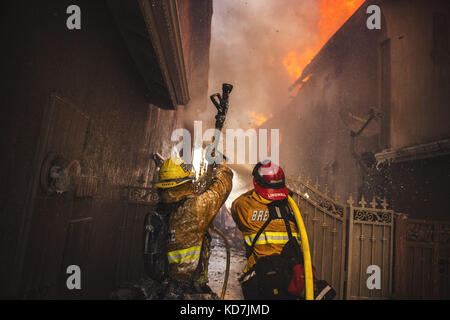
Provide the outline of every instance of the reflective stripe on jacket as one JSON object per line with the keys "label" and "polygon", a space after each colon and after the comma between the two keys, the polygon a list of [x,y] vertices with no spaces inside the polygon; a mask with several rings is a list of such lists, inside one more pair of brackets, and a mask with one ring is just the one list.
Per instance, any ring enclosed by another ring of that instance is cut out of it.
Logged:
{"label": "reflective stripe on jacket", "polygon": [[195,260],[199,258],[200,256],[201,246],[195,246],[185,249],[171,251],[167,253],[169,264],[176,263],[181,263],[187,260]]}
{"label": "reflective stripe on jacket", "polygon": [[[285,244],[289,241],[289,236],[287,232],[262,232],[258,238],[255,244],[255,245],[268,244]],[[257,233],[256,233],[244,236],[245,243],[249,246],[251,246],[255,238]],[[296,238],[300,245],[300,235],[294,232],[293,231],[292,236]]]}
{"label": "reflective stripe on jacket", "polygon": [[183,201],[181,205],[170,214],[169,225],[170,238],[167,247],[169,266],[169,277],[182,280],[191,280],[197,277],[196,271],[200,260],[209,258],[209,254],[203,257],[204,253],[200,252],[204,237],[208,227],[220,208],[224,203],[231,191],[233,172],[227,167],[219,164],[215,170],[210,188],[198,195],[193,193],[192,186],[189,182],[173,188],[164,189],[160,192],[161,202],[166,203],[175,203]]}
{"label": "reflective stripe on jacket", "polygon": [[[247,246],[251,246],[252,242],[259,230],[264,224],[269,217],[269,209],[267,205],[272,201],[262,198],[253,190],[243,194],[234,201],[232,205],[231,211],[233,219],[244,236],[244,240]],[[265,256],[276,254],[280,254],[284,246],[289,240],[285,222],[281,219],[274,219],[268,224],[255,243],[253,254],[249,257],[247,265],[244,270],[244,272],[252,267],[256,261],[255,256],[258,258]],[[289,221],[290,228],[294,237],[300,242],[300,237],[295,222]]]}

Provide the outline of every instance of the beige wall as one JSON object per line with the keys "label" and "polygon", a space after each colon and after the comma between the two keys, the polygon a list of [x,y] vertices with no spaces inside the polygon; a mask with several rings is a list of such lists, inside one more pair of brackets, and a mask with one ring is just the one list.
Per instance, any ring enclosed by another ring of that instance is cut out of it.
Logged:
{"label": "beige wall", "polygon": [[402,1],[385,1],[381,8],[387,22],[387,36],[391,42],[391,128],[390,133],[391,149],[433,141],[450,136],[450,109],[449,105],[450,95],[450,83],[449,52],[447,48],[447,64],[434,64],[433,59],[433,12],[440,12],[445,13],[447,18],[447,38],[449,34],[450,5],[448,1],[421,1],[406,0]]}

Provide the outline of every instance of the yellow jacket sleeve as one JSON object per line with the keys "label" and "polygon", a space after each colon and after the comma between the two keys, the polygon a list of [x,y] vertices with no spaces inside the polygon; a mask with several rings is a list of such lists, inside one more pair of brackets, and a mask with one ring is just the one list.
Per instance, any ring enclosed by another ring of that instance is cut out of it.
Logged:
{"label": "yellow jacket sleeve", "polygon": [[218,165],[213,176],[213,180],[211,186],[204,192],[196,197],[195,200],[200,223],[199,226],[199,230],[202,231],[206,229],[228,197],[232,188],[232,182],[233,172],[227,167],[222,165]]}

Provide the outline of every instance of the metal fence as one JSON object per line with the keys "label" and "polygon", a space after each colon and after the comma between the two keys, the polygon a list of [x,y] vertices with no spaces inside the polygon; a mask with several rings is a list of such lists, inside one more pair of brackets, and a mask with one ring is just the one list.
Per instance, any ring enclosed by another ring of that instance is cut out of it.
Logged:
{"label": "metal fence", "polygon": [[297,202],[306,227],[312,256],[312,262],[317,274],[318,278],[325,280],[332,284],[337,293],[337,297],[341,299],[344,297],[344,285],[345,275],[344,271],[345,257],[346,218],[347,212],[345,206],[336,199],[329,198],[326,192],[319,191],[318,185],[315,187],[307,183],[303,183],[300,177],[295,180],[289,179],[288,186],[294,192],[293,199]]}
{"label": "metal fence", "polygon": [[[368,208],[364,196],[359,202],[360,206],[354,206],[354,202],[351,196],[348,202],[349,206],[348,251],[347,262],[346,299],[383,299],[390,298],[392,294],[393,247],[394,241],[393,235],[394,229],[394,211],[387,209],[387,204],[385,199],[381,204],[382,208],[377,208],[377,201],[373,198]],[[375,266],[379,267],[380,285],[374,288],[366,283],[373,271],[369,266]]]}
{"label": "metal fence", "polygon": [[[336,290],[338,299],[385,299],[392,296],[392,287],[394,212],[387,208],[387,203],[385,199],[380,203],[373,198],[369,207],[363,196],[356,206],[351,194],[346,204],[339,201],[338,195],[330,196],[326,185],[321,192],[318,182],[313,185],[308,178],[302,177],[300,173],[297,178],[288,177],[287,181],[290,190],[294,192],[294,198],[298,204],[307,228],[312,255],[312,261],[319,278],[328,281]],[[368,286],[367,281],[375,271],[380,278],[379,285]],[[370,266],[379,266],[379,272],[374,270]]]}

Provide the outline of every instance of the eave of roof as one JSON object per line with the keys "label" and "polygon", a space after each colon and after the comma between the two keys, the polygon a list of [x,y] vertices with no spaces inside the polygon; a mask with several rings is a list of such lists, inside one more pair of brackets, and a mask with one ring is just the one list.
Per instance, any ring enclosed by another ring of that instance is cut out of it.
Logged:
{"label": "eave of roof", "polygon": [[387,162],[400,162],[411,161],[435,157],[443,155],[450,154],[450,138],[429,143],[421,144],[395,149],[387,149],[374,155],[378,163]]}
{"label": "eave of roof", "polygon": [[[146,85],[150,102],[163,108],[175,109],[177,105],[185,105],[190,100],[181,39],[181,33],[176,0],[129,0],[125,1],[117,0],[108,0],[108,4],[118,27],[134,61]],[[159,70],[154,70],[156,64]]]}

